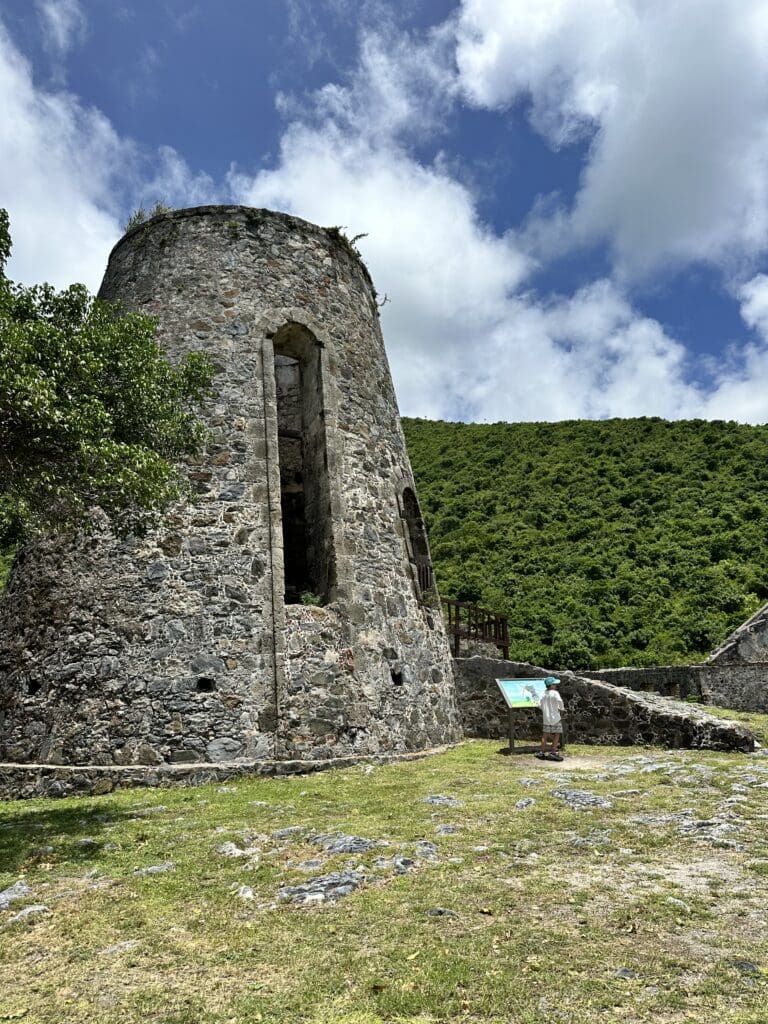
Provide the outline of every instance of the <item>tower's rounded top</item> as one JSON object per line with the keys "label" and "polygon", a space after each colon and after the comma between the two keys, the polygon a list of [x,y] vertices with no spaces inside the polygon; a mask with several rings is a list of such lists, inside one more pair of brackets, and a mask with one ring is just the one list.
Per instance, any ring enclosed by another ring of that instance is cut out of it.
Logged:
{"label": "tower's rounded top", "polygon": [[194,218],[224,217],[241,216],[250,221],[267,221],[280,222],[289,228],[316,235],[336,247],[343,249],[361,265],[366,275],[371,277],[358,251],[339,226],[323,227],[293,215],[282,212],[236,204],[223,204],[221,205],[207,205],[166,211],[154,214],[127,230],[113,247],[110,257],[129,239],[151,226],[158,224]]}

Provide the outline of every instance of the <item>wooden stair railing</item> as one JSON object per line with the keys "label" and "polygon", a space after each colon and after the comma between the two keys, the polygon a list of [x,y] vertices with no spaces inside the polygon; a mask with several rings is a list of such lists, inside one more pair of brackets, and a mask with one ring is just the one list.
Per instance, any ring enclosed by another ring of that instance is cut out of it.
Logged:
{"label": "wooden stair railing", "polygon": [[442,604],[445,611],[449,636],[454,657],[460,657],[462,641],[468,642],[477,641],[495,644],[502,653],[504,660],[509,658],[508,618],[469,602],[461,602],[442,598]]}

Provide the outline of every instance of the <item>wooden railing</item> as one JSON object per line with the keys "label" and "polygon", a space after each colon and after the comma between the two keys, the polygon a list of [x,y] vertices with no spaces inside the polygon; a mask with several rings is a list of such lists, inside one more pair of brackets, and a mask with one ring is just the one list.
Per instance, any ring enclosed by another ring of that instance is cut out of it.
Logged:
{"label": "wooden railing", "polygon": [[430,591],[434,591],[435,587],[434,577],[431,563],[426,559],[418,559],[416,562],[416,568],[418,581],[422,594]]}
{"label": "wooden railing", "polygon": [[506,661],[509,657],[508,621],[506,617],[489,611],[471,603],[443,599],[442,604],[445,611],[449,636],[454,657],[460,657],[462,641],[467,642],[477,641],[494,644],[499,648]]}

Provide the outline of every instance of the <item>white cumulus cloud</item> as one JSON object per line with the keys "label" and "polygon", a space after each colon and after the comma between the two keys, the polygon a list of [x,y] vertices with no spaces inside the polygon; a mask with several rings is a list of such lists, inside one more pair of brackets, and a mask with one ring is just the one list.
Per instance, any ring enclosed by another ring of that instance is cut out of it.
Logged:
{"label": "white cumulus cloud", "polygon": [[32,65],[21,55],[0,21],[0,153],[0,203],[10,214],[13,251],[7,274],[13,279],[31,284],[45,280],[60,288],[78,280],[94,291],[99,287],[111,246],[120,236],[127,213],[142,203],[150,206],[157,199],[180,205],[210,201],[217,193],[209,177],[193,173],[170,146],[146,153],[136,143],[119,135],[103,112],[82,103],[74,94],[59,87],[43,88],[35,82]]}
{"label": "white cumulus cloud", "polygon": [[441,56],[431,70],[424,67],[426,50],[419,52],[420,73],[412,74],[414,55],[402,41],[381,58],[385,40],[370,38],[362,46],[360,63],[349,85],[322,89],[304,111],[285,107],[295,117],[284,133],[277,167],[251,175],[233,174],[230,182],[240,201],[289,211],[316,223],[344,225],[349,235],[368,233],[358,242],[380,291],[390,299],[382,309],[382,321],[401,406],[405,413],[448,418],[531,419],[648,414],[682,416],[694,414],[702,398],[697,390],[685,382],[686,351],[655,322],[638,314],[617,286],[604,279],[570,297],[543,299],[521,290],[533,265],[514,234],[499,235],[481,221],[472,191],[449,174],[440,159],[428,167],[413,158],[404,142],[425,120],[419,98],[445,75]]}
{"label": "white cumulus cloud", "polygon": [[[660,4],[603,0],[544,0],[534,8],[516,1],[464,0],[462,22],[449,22],[423,41],[370,32],[363,39],[358,66],[345,83],[326,86],[300,105],[283,99],[282,108],[289,121],[275,168],[264,172],[232,174],[231,184],[240,201],[287,210],[318,223],[344,225],[349,234],[369,232],[359,243],[379,290],[391,300],[382,308],[382,321],[402,410],[407,414],[473,419],[545,419],[645,415],[670,417],[713,416],[757,420],[768,417],[767,404],[756,396],[762,380],[760,345],[751,345],[713,368],[714,386],[695,383],[687,348],[634,306],[621,275],[596,281],[570,296],[541,296],[525,288],[535,263],[528,247],[533,232],[499,234],[482,222],[472,190],[452,176],[444,159],[426,165],[414,156],[409,143],[424,132],[434,132],[457,95],[457,82],[483,106],[507,106],[527,93],[536,127],[558,146],[587,134],[593,137],[592,157],[576,210],[549,224],[541,223],[541,237],[575,234],[590,196],[590,174],[595,172],[608,131],[628,103],[623,75],[642,76],[642,62],[633,35],[643,17],[664,15]],[[670,256],[674,244],[681,254],[695,234],[693,226],[681,242],[681,214],[664,242],[662,226],[654,225],[634,266]],[[617,209],[612,241],[620,251],[620,227],[636,245],[649,217],[628,201],[626,210]],[[453,78],[445,46],[447,32],[459,31],[459,78]],[[722,226],[723,245],[739,244],[731,223]],[[649,101],[645,95],[636,99],[641,112]],[[609,196],[604,197],[603,217],[610,209]]]}
{"label": "white cumulus cloud", "polygon": [[31,284],[43,277],[60,288],[78,279],[93,288],[99,283],[110,247],[120,234],[114,194],[115,180],[136,160],[135,147],[118,136],[107,119],[97,110],[82,105],[68,92],[39,90],[33,82],[32,70],[0,25],[0,93],[4,106],[0,122],[0,197],[10,216],[14,246],[9,275]]}
{"label": "white cumulus cloud", "polygon": [[766,250],[768,226],[768,7],[764,0],[566,0],[463,0],[457,31],[457,60],[461,87],[471,104],[497,109],[528,106],[531,123],[556,148],[583,137],[590,139],[590,150],[577,198],[567,217],[556,222],[556,230],[535,232],[555,249],[586,242],[606,240],[613,248],[620,273],[646,274],[662,266],[697,261],[747,260]]}

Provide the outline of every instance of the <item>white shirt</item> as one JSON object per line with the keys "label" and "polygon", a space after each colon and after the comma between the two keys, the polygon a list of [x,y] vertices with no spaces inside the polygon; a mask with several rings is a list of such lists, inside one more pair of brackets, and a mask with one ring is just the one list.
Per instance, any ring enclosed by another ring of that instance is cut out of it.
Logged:
{"label": "white shirt", "polygon": [[560,695],[555,688],[549,688],[541,698],[540,705],[542,712],[544,725],[559,723],[561,718],[561,711],[564,707],[564,703]]}

